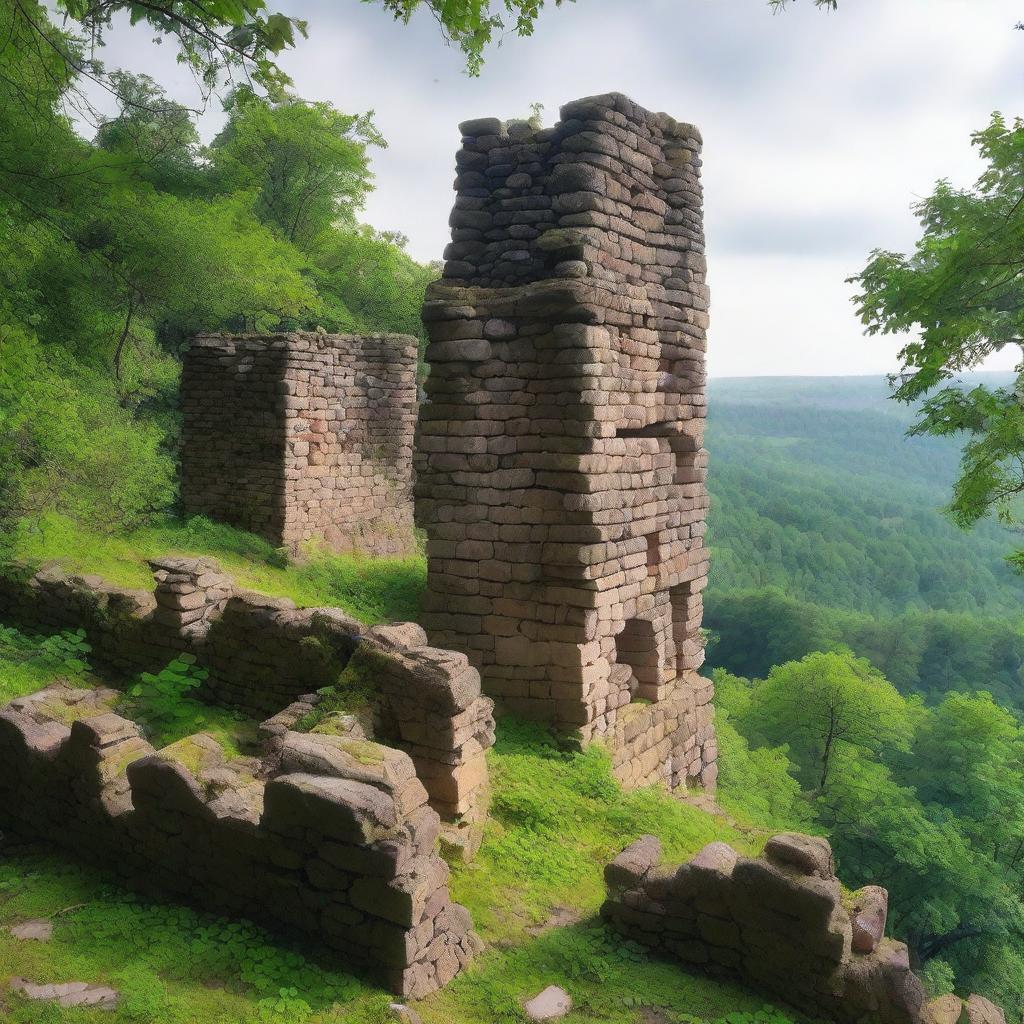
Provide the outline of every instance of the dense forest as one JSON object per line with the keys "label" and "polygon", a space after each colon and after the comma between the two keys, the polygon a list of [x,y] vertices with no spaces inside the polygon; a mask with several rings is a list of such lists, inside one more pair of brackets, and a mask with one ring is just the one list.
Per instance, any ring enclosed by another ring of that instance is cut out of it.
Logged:
{"label": "dense forest", "polygon": [[943,513],[959,463],[960,448],[956,438],[906,437],[913,411],[891,400],[887,382],[881,378],[732,380],[711,381],[709,405],[712,570],[705,625],[712,632],[709,663],[744,676],[765,677],[773,665],[845,644],[877,666],[903,692],[939,697],[950,690],[986,689],[1013,706],[1024,702],[1024,639],[1020,629],[1024,581],[1008,562],[1017,535],[991,520],[969,531],[958,528]]}
{"label": "dense forest", "polygon": [[998,995],[1010,1013],[1023,1012],[1024,964],[1017,951],[1024,920],[1020,870],[1024,839],[1024,738],[1018,713],[1024,704],[1024,634],[1020,612],[1024,582],[1008,562],[1018,536],[991,520],[962,531],[944,513],[961,459],[960,438],[907,437],[914,410],[893,401],[884,378],[714,379],[709,387],[713,573],[707,596],[708,662],[717,684],[724,793],[748,816],[828,833],[850,883],[878,882],[899,895],[892,905],[896,933],[905,938],[934,992],[973,985]]}

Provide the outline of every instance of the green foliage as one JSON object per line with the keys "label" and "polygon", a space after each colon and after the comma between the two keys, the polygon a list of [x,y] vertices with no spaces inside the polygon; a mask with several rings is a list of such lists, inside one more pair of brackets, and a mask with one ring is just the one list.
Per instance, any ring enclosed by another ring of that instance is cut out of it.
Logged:
{"label": "green foliage", "polygon": [[[931,610],[1017,617],[1024,598],[1024,583],[1004,561],[1013,534],[992,522],[966,534],[938,512],[958,474],[959,446],[955,439],[927,436],[905,437],[914,413],[893,404],[883,378],[783,378],[710,381],[707,445],[711,454],[710,485],[714,511],[709,523],[712,549],[712,600],[733,591],[775,588],[800,601],[881,617]],[[794,656],[787,653],[768,662],[773,665]],[[996,382],[1005,377],[985,376],[976,379]]]}
{"label": "green foliage", "polygon": [[91,674],[88,658],[91,649],[83,630],[68,630],[46,636],[31,636],[14,627],[0,624],[0,706],[15,698],[35,692],[52,682],[56,676],[78,686],[89,686]]}
{"label": "green foliage", "polygon": [[199,82],[208,88],[214,87],[223,79],[239,74],[271,89],[279,88],[290,81],[276,65],[275,58],[286,49],[294,46],[298,36],[306,36],[307,22],[267,10],[265,0],[206,0],[200,5],[182,3],[177,0],[147,0],[146,4],[131,0],[58,0],[57,9],[82,26],[89,37],[101,44],[115,17],[127,12],[133,25],[143,21],[159,41],[168,40],[177,48],[179,61],[190,68]]}
{"label": "green foliage", "polygon": [[764,677],[774,664],[799,659],[815,650],[836,650],[846,646],[878,667],[903,693],[919,693],[931,702],[939,702],[946,692],[984,687],[1006,706],[1021,707],[1024,702],[1024,637],[1018,623],[945,612],[915,612],[879,619],[801,602],[774,590],[709,594],[704,621],[713,627],[714,641],[709,650],[709,664],[743,676]]}
{"label": "green foliage", "polygon": [[962,189],[940,180],[933,194],[914,206],[923,232],[911,256],[877,249],[865,269],[854,279],[862,289],[856,300],[861,318],[870,334],[908,332],[914,338],[901,349],[903,368],[894,397],[909,403],[925,398],[914,433],[941,436],[968,436],[950,510],[953,520],[966,527],[995,512],[1005,522],[1016,522],[1015,498],[1024,488],[1020,457],[1024,447],[1024,415],[1020,406],[1021,368],[1012,388],[944,386],[958,373],[978,366],[986,357],[1009,346],[1019,348],[1024,330],[1024,292],[1019,273],[1020,252],[1024,244],[1024,211],[1019,200],[1024,182],[1024,119],[1010,122],[996,112],[988,126],[972,137],[985,168],[973,188]]}
{"label": "green foliage", "polygon": [[717,1024],[788,1024],[789,1018],[775,1007],[766,1006],[754,1012],[733,1012],[715,1023]]}
{"label": "green foliage", "polygon": [[[52,26],[37,0],[0,7],[0,33],[9,42],[0,52],[0,223],[0,514],[6,528],[54,511],[110,532],[134,528],[174,509],[178,358],[183,342],[201,330],[310,328],[322,323],[348,330],[409,330],[421,334],[415,316],[430,272],[407,257],[397,238],[359,227],[356,215],[370,186],[367,147],[384,144],[368,114],[347,115],[324,103],[304,103],[267,79],[273,98],[260,98],[248,87],[231,93],[228,124],[208,150],[200,150],[193,112],[168,98],[151,78],[115,71],[108,75],[86,58],[84,46]],[[256,0],[185,10],[179,2],[137,5],[117,2],[97,4],[64,3],[62,7],[101,38],[110,18],[124,7],[179,44],[186,62],[217,75],[239,60],[263,74],[262,59],[288,43],[289,21],[267,13]],[[75,90],[85,75],[108,85],[120,109],[101,124],[91,144],[76,134],[64,108],[81,98]]]}
{"label": "green foliage", "polygon": [[261,98],[248,89],[237,89],[228,100],[228,121],[209,149],[216,185],[229,194],[252,191],[257,195],[256,214],[260,221],[272,227],[276,235],[308,253],[328,235],[339,221],[354,225],[354,211],[360,208],[370,187],[367,147],[386,145],[369,115],[345,115],[326,102],[308,103],[288,94],[272,101]]}
{"label": "green foliage", "polygon": [[[417,9],[423,7],[433,16],[446,40],[460,48],[465,56],[468,74],[479,75],[482,67],[484,51],[495,37],[500,37],[509,27],[522,37],[532,35],[536,21],[544,6],[544,0],[471,0],[364,0],[364,2],[378,2],[398,20],[408,22]],[[501,12],[502,8],[513,21],[508,26]],[[555,6],[561,6],[564,0],[553,0]]]}
{"label": "green foliage", "polygon": [[714,673],[717,701],[716,729],[719,751],[718,799],[723,807],[746,821],[755,822],[762,828],[780,831],[804,830],[811,825],[812,814],[808,804],[802,798],[800,786],[792,774],[792,766],[785,748],[765,746],[753,747],[734,724],[733,716],[743,720],[743,712],[738,708],[728,710],[720,694],[728,687],[727,679],[735,679],[748,696],[751,688],[746,680],[738,680],[719,670]]}
{"label": "green foliage", "polygon": [[183,652],[174,658],[158,674],[143,672],[137,682],[128,689],[124,704],[124,714],[144,727],[154,746],[162,747],[199,732],[207,732],[214,736],[230,754],[237,753],[239,745],[251,740],[252,724],[240,714],[212,706],[197,699],[194,694],[208,676],[208,672],[196,664],[195,656]]}
{"label": "green foliage", "polygon": [[36,336],[14,325],[0,323],[0,514],[0,521],[21,517],[33,519],[45,511],[63,513],[103,532],[129,528],[172,500],[172,463],[162,448],[160,432],[153,424],[140,423],[119,404],[116,388],[107,377],[45,348]]}
{"label": "green foliage", "polygon": [[937,998],[955,991],[955,973],[952,967],[942,959],[933,959],[926,964],[922,970],[918,972],[923,982],[929,998]]}
{"label": "green foliage", "polygon": [[159,520],[153,525],[118,535],[98,534],[62,516],[44,515],[33,523],[21,522],[10,531],[0,549],[0,571],[6,560],[9,572],[18,570],[12,563],[36,567],[53,559],[72,572],[98,574],[120,586],[151,589],[154,583],[145,559],[170,554],[214,556],[239,586],[289,598],[305,606],[338,606],[367,624],[416,619],[427,572],[422,555],[383,559],[312,552],[306,562],[290,565],[281,551],[254,535],[196,516],[184,522],[169,519]]}
{"label": "green foliage", "polygon": [[[1024,734],[1016,717],[995,704],[989,694],[949,694],[936,709],[900,696],[878,673],[846,652],[819,653],[773,669],[766,681],[753,683],[718,672],[727,727],[734,721],[752,747],[773,754],[778,765],[790,760],[789,773],[802,784],[803,799],[815,825],[830,837],[846,885],[882,884],[889,890],[891,931],[910,945],[916,963],[942,962],[927,973],[932,986],[950,985],[999,997],[1015,990],[1022,964],[1015,952],[1024,933],[1024,877],[1020,861],[1024,843]],[[728,803],[733,785],[727,740],[722,756],[723,797]],[[1007,1004],[1013,1020],[1020,1020],[1016,995]]]}
{"label": "green foliage", "polygon": [[774,667],[765,681],[755,685],[743,720],[753,735],[775,746],[786,744],[804,787],[824,793],[832,780],[831,773],[836,755],[847,752],[863,757],[906,749],[912,732],[916,703],[906,701],[888,681],[864,659],[858,659],[849,651],[808,653],[802,660]]}
{"label": "green foliage", "polygon": [[[552,982],[568,986],[580,1015],[611,1024],[636,1024],[648,1010],[675,1024],[723,1021],[736,1012],[745,1024],[788,1024],[787,1018],[741,987],[688,974],[672,963],[652,960],[640,946],[623,942],[594,916],[603,895],[602,864],[635,834],[656,830],[668,838],[666,856],[682,858],[717,837],[751,850],[739,833],[709,815],[655,790],[624,795],[609,775],[609,759],[598,750],[583,754],[560,751],[550,733],[534,725],[505,721],[491,759],[499,817],[488,824],[483,849],[475,863],[454,868],[454,896],[471,903],[488,948],[471,971],[416,1007],[426,1024],[520,1024],[522,1001]],[[41,979],[86,978],[110,984],[122,992],[121,1006],[102,1020],[120,1024],[387,1024],[390,996],[375,985],[329,966],[337,956],[307,949],[302,953],[251,924],[214,917],[181,907],[146,903],[126,894],[104,876],[32,849],[8,849],[0,865],[0,959],[10,971]],[[1,926],[20,919],[53,915],[56,929],[51,943],[18,943]],[[11,1000],[6,1008],[13,1024],[40,1024],[54,1020],[45,1005]],[[526,933],[557,908],[583,918],[579,923]],[[557,863],[568,857],[572,871]]]}

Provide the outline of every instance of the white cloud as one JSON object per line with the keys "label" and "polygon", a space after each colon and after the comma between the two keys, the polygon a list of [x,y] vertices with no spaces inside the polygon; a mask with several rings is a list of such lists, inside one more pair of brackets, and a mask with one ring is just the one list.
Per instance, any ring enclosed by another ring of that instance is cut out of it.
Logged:
{"label": "white cloud", "polygon": [[[408,26],[395,23],[376,5],[347,0],[279,0],[273,5],[310,20],[310,38],[283,60],[300,93],[351,110],[373,109],[390,147],[373,158],[378,185],[366,208],[368,222],[407,233],[414,256],[437,259],[446,242],[458,121],[479,115],[524,116],[533,102],[542,102],[551,121],[559,105],[578,96],[615,90],[699,125],[704,133],[708,247],[713,294],[710,366],[715,374],[884,372],[896,368],[897,339],[863,339],[844,281],[876,246],[907,249],[918,234],[909,206],[941,176],[968,183],[979,169],[968,138],[996,108],[1012,114],[1020,111],[1024,34],[1012,30],[1024,11],[1019,0],[841,0],[839,13],[826,14],[799,0],[782,16],[770,16],[765,0],[584,0],[545,11],[533,39],[506,38],[490,55],[480,80],[464,77],[460,53],[445,47],[430,16],[420,11]],[[178,91],[188,87],[170,52],[139,41],[143,34],[117,28],[107,48],[107,62],[148,71]],[[211,112],[203,126],[212,133],[218,118]]]}

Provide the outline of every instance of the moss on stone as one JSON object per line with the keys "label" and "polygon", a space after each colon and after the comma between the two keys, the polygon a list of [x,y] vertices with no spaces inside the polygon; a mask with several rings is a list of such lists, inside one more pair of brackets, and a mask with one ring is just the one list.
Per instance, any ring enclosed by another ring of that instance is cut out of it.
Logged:
{"label": "moss on stone", "polygon": [[208,739],[215,739],[205,734],[199,734],[195,736],[189,736],[175,742],[159,751],[161,756],[181,764],[192,776],[198,780],[202,770],[211,766],[215,762],[213,750],[198,741],[200,737]]}

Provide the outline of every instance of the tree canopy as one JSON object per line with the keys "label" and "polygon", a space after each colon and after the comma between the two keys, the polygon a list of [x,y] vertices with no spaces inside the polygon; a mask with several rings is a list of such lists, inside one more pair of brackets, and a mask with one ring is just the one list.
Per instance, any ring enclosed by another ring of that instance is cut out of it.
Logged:
{"label": "tree canopy", "polygon": [[[178,358],[181,343],[200,330],[314,328],[420,332],[415,312],[433,271],[409,259],[400,236],[377,233],[359,223],[360,208],[372,184],[367,147],[384,144],[369,113],[346,114],[325,103],[307,103],[280,88],[273,100],[245,85],[229,93],[226,126],[210,147],[201,147],[192,110],[171,100],[151,78],[116,71],[107,77],[117,96],[117,111],[101,121],[91,142],[76,134],[64,104],[83,74],[63,59],[64,47],[82,47],[53,26],[36,0],[16,0],[19,13],[9,24],[12,44],[0,49],[0,332],[0,425],[1,515],[7,520],[56,510],[113,531],[173,508]],[[87,16],[114,15],[117,5],[94,5]]]}
{"label": "tree canopy", "polygon": [[[1020,272],[1024,242],[1024,121],[995,114],[987,127],[972,137],[986,168],[972,188],[959,188],[940,180],[933,194],[914,206],[923,231],[912,255],[876,250],[856,281],[862,287],[856,303],[869,334],[913,332],[917,335],[900,350],[903,366],[894,397],[909,402],[924,399],[914,433],[941,436],[967,436],[961,468],[949,509],[955,522],[965,527],[992,513],[1011,525],[1018,520],[1016,497],[1024,490],[1024,362],[1020,362],[1014,387],[958,386],[952,378],[1005,348],[1024,348],[1024,288]],[[1016,555],[1018,563],[1024,565],[1024,554]]]}

